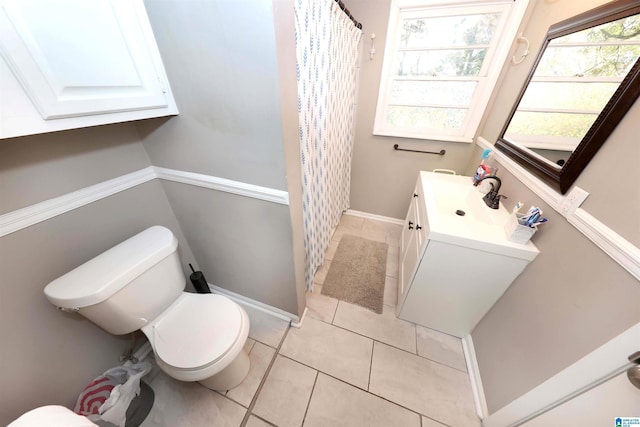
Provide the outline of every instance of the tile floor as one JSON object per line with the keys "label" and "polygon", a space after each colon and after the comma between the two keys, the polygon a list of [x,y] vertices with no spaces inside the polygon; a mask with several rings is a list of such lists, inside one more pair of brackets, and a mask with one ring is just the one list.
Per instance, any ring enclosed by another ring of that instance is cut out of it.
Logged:
{"label": "tile floor", "polygon": [[[213,392],[197,384],[174,381],[155,368],[148,380],[156,393],[154,407],[141,427],[164,426],[198,427],[203,426],[293,427],[336,426],[408,426],[425,427],[460,426],[480,426],[475,409],[460,340],[427,328],[397,319],[394,314],[397,287],[400,226],[344,214],[327,251],[325,263],[316,275],[313,293],[307,293],[307,315],[301,328],[290,328],[286,322],[254,309],[246,308],[252,322],[247,345],[252,365],[248,375],[241,385],[225,393]],[[383,313],[379,315],[360,307],[322,295],[321,287],[340,239],[346,233],[389,243]]]}

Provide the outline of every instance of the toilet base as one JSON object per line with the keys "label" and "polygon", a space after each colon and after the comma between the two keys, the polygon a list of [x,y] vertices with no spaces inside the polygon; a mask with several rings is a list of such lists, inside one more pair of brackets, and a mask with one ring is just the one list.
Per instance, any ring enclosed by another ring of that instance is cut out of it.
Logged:
{"label": "toilet base", "polygon": [[250,366],[250,360],[248,354],[243,347],[240,352],[228,366],[218,373],[206,379],[198,381],[202,385],[212,390],[219,391],[225,391],[236,387],[242,382],[248,373]]}

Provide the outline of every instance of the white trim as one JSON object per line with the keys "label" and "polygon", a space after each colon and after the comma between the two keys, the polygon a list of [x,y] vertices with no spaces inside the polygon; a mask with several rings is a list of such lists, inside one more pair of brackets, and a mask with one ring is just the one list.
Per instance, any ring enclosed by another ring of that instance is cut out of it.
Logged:
{"label": "white trim", "polygon": [[471,334],[470,334],[462,338],[462,344],[467,370],[471,384],[472,391],[476,408],[477,415],[482,419],[486,418],[489,414],[481,378]]}
{"label": "white trim", "polygon": [[345,211],[346,215],[356,216],[379,221],[386,222],[399,225],[404,225],[404,220],[375,214],[349,209]]}
{"label": "white trim", "polygon": [[[482,119],[482,113],[489,102],[498,80],[501,70],[506,62],[513,43],[516,39],[516,34],[528,8],[529,0],[520,0],[516,2],[505,0],[481,1],[443,0],[439,1],[419,0],[391,0],[386,40],[373,129],[373,135],[393,136],[427,140],[438,140],[467,143],[473,139]],[[477,76],[469,76],[468,81],[477,81],[478,83],[469,104],[463,108],[467,111],[459,128],[449,130],[439,129],[410,129],[391,125],[386,119],[391,97],[391,88],[395,79],[391,74],[392,63],[399,49],[399,26],[403,17],[417,13],[421,16],[445,16],[457,14],[462,15],[470,13],[501,11],[501,16],[494,38],[487,49],[482,69]]]}
{"label": "white trim", "polygon": [[299,329],[300,328],[301,328],[305,318],[308,311],[308,307],[305,307],[305,308],[301,317],[300,318],[299,322],[293,322],[292,321],[291,326]]}
{"label": "white trim", "polygon": [[192,185],[286,205],[290,204],[288,192],[254,185],[212,176],[164,168],[149,166],[149,167],[65,194],[60,196],[0,215],[0,237],[4,236],[107,197],[155,179],[162,179]]}
{"label": "white trim", "polygon": [[626,357],[637,351],[640,340],[640,322],[549,379],[483,420],[483,427],[499,427],[519,425],[605,382],[624,371],[634,364],[627,361]]}
{"label": "white trim", "polygon": [[640,249],[592,216],[583,209],[579,208],[566,218],[575,227],[617,262],[637,279],[640,280]]}
{"label": "white trim", "polygon": [[7,235],[46,220],[133,187],[147,182],[157,177],[152,166],[75,191],[20,209],[0,215],[0,237]]}
{"label": "white trim", "polygon": [[564,196],[555,191],[493,146],[484,138],[478,137],[476,144],[483,148],[492,149],[492,153],[504,168],[514,175],[520,181],[565,218],[579,231],[592,241],[607,254],[640,281],[640,249],[600,221],[577,206],[571,206],[572,191],[579,187],[574,187]]}
{"label": "white trim", "polygon": [[227,179],[213,176],[196,173],[177,170],[153,166],[157,177],[161,179],[202,187],[267,201],[287,205],[289,204],[289,197],[288,192]]}
{"label": "white trim", "polygon": [[301,319],[295,315],[280,309],[249,298],[212,284],[208,283],[209,286],[213,293],[220,294],[225,296],[238,303],[258,310],[270,315],[288,322],[291,324],[301,324]]}

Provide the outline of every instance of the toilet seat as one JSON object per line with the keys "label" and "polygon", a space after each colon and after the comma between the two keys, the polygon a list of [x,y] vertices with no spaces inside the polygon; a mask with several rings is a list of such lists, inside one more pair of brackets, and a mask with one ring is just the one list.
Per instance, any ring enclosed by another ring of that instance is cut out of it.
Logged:
{"label": "toilet seat", "polygon": [[147,337],[154,351],[158,364],[176,378],[185,381],[198,381],[219,372],[238,354],[243,347],[248,335],[249,324],[248,317],[241,307],[225,296],[214,294],[195,294],[184,292],[174,303],[155,319],[141,329]]}

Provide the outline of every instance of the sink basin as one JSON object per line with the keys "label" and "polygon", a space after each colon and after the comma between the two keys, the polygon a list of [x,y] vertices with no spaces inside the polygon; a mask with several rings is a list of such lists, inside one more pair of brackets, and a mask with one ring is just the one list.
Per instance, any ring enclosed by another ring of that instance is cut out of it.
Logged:
{"label": "sink basin", "polygon": [[[437,215],[443,217],[454,215],[459,217],[463,216],[468,218],[460,218],[467,221],[471,220],[481,222],[488,225],[498,225],[503,218],[499,211],[488,208],[482,199],[484,194],[477,191],[477,188],[471,185],[470,181],[466,181],[462,183],[445,181],[432,187],[433,200],[431,201],[437,211]],[[458,215],[459,210],[465,213],[463,215]]]}
{"label": "sink basin", "polygon": [[[424,195],[429,232],[429,238],[455,244],[530,260],[534,259],[538,252],[537,248],[530,242],[523,244],[514,243],[507,240],[504,227],[511,218],[510,214],[501,203],[498,209],[492,209],[483,202],[484,193],[479,192],[476,187],[472,185],[472,177],[448,175],[428,172],[421,172],[421,182]],[[458,215],[456,211],[464,211],[464,216]]]}

